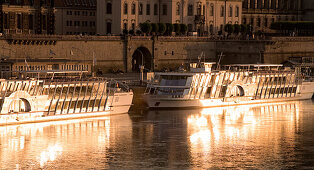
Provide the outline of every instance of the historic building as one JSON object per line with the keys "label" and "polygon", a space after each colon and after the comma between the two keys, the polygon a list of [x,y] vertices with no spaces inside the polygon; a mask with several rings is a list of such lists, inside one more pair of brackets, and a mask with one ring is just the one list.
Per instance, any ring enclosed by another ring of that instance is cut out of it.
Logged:
{"label": "historic building", "polygon": [[91,35],[95,35],[96,31],[96,0],[83,0],[85,1],[79,0],[57,0],[55,1],[55,5],[56,27],[55,25],[56,30],[56,34],[61,34],[65,35],[74,34]]}
{"label": "historic building", "polygon": [[0,3],[0,32],[6,34],[54,34],[55,26],[54,4],[53,0],[47,1],[49,0],[2,0]]}
{"label": "historic building", "polygon": [[314,21],[314,1],[312,0],[303,0],[302,4],[302,8],[304,12],[304,15],[303,20],[306,21]]}
{"label": "historic building", "polygon": [[129,30],[137,30],[139,23],[147,22],[156,23],[180,23],[187,24],[189,32],[193,31],[202,32],[210,34],[215,34],[224,27],[222,26],[227,23],[234,24],[241,24],[242,4],[242,0],[186,0],[140,0],[136,1],[130,0],[97,0],[97,33],[101,35],[112,34],[121,34],[124,29]]}
{"label": "historic building", "polygon": [[[242,24],[248,24],[253,25],[254,31],[271,32],[270,27],[272,22],[283,21],[301,21],[303,16],[302,5],[302,0],[244,0],[243,3]],[[310,0],[303,0],[310,3],[314,3]]]}

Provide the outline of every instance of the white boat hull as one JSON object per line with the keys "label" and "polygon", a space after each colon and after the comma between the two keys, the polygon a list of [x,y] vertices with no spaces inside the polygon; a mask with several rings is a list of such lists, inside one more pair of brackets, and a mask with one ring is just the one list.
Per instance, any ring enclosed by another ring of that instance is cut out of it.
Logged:
{"label": "white boat hull", "polygon": [[109,96],[105,111],[93,112],[76,113],[66,114],[60,114],[45,116],[48,113],[41,111],[33,112],[17,113],[1,114],[0,117],[0,126],[7,125],[19,124],[28,123],[34,123],[41,122],[56,121],[73,119],[77,119],[103,116],[127,113],[130,108],[132,104],[133,94],[133,92],[125,92],[121,93],[115,93],[114,98],[113,96]]}
{"label": "white boat hull", "polygon": [[196,108],[205,107],[215,107],[224,106],[243,105],[247,104],[266,103],[278,102],[287,101],[300,100],[311,99],[313,95],[313,92],[308,91],[298,95],[299,96],[291,97],[285,97],[266,99],[254,99],[251,97],[231,97],[227,98],[207,99],[190,99],[168,98],[156,98],[156,96],[146,95],[144,95],[144,99],[146,102],[149,108],[185,108],[198,107]]}

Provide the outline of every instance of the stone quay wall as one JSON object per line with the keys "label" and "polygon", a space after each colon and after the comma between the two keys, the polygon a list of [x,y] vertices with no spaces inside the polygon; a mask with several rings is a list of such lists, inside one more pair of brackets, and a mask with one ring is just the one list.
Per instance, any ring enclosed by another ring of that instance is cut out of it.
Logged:
{"label": "stone quay wall", "polygon": [[48,59],[53,62],[53,59],[77,60],[96,64],[96,69],[100,69],[104,72],[111,70],[121,70],[127,72],[131,72],[134,64],[134,58],[137,51],[145,49],[143,53],[145,60],[150,59],[153,70],[157,71],[166,68],[174,68],[178,67],[184,63],[188,63],[193,61],[197,61],[199,56],[203,53],[201,60],[212,61],[218,61],[222,53],[221,63],[225,64],[244,63],[242,64],[257,63],[270,63],[277,64],[282,62],[293,56],[314,56],[314,37],[274,37],[264,40],[216,40],[205,37],[143,37],[131,36],[127,37],[113,36],[84,36],[32,35],[5,35],[0,38],[0,55],[2,59],[4,58],[12,60],[35,59]]}

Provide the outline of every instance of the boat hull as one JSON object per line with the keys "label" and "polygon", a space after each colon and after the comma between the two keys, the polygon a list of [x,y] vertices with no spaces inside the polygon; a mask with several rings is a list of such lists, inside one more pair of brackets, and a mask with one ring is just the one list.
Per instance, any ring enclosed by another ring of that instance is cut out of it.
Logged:
{"label": "boat hull", "polygon": [[26,112],[18,113],[1,114],[0,117],[0,126],[9,125],[29,123],[45,122],[54,121],[59,121],[63,120],[76,119],[96,117],[112,115],[119,114],[127,113],[130,108],[132,104],[133,94],[133,92],[123,92],[121,93],[117,93],[116,92],[114,96],[109,96],[105,111],[89,112],[76,113],[64,114],[55,114],[57,115],[51,114],[47,115],[47,112],[43,111]]}
{"label": "boat hull", "polygon": [[174,98],[176,99],[159,98],[155,98],[151,96],[147,95],[144,95],[144,98],[149,108],[189,108],[193,107],[197,108],[206,107],[214,107],[227,106],[242,105],[251,104],[264,103],[281,102],[285,101],[302,100],[311,99],[313,95],[313,93],[303,93],[302,95],[294,97],[286,97],[267,99],[254,99],[251,97],[235,97],[229,98],[207,99],[182,99]]}

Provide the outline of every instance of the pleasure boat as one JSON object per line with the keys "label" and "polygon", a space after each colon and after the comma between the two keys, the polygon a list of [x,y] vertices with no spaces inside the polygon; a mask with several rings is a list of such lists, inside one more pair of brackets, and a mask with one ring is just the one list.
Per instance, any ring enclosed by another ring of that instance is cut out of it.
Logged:
{"label": "pleasure boat", "polygon": [[190,72],[165,72],[155,73],[154,78],[148,83],[144,94],[144,98],[149,108],[172,108],[195,107],[210,107],[259,103],[276,102],[308,99],[312,98],[314,91],[314,82],[310,81],[304,80],[300,70],[288,68],[280,64],[237,64],[218,67],[216,63],[206,62],[199,62],[197,63],[190,63]]}
{"label": "pleasure boat", "polygon": [[[82,78],[82,72],[74,71],[27,71],[29,72],[19,73],[20,78],[4,79],[0,79],[0,125],[4,125],[25,123],[80,118],[118,114],[123,113],[127,113],[132,103],[133,93],[126,84],[115,81],[102,78],[96,78],[88,77]],[[32,78],[23,74],[39,75]],[[43,77],[38,76],[44,74],[49,76]]]}

